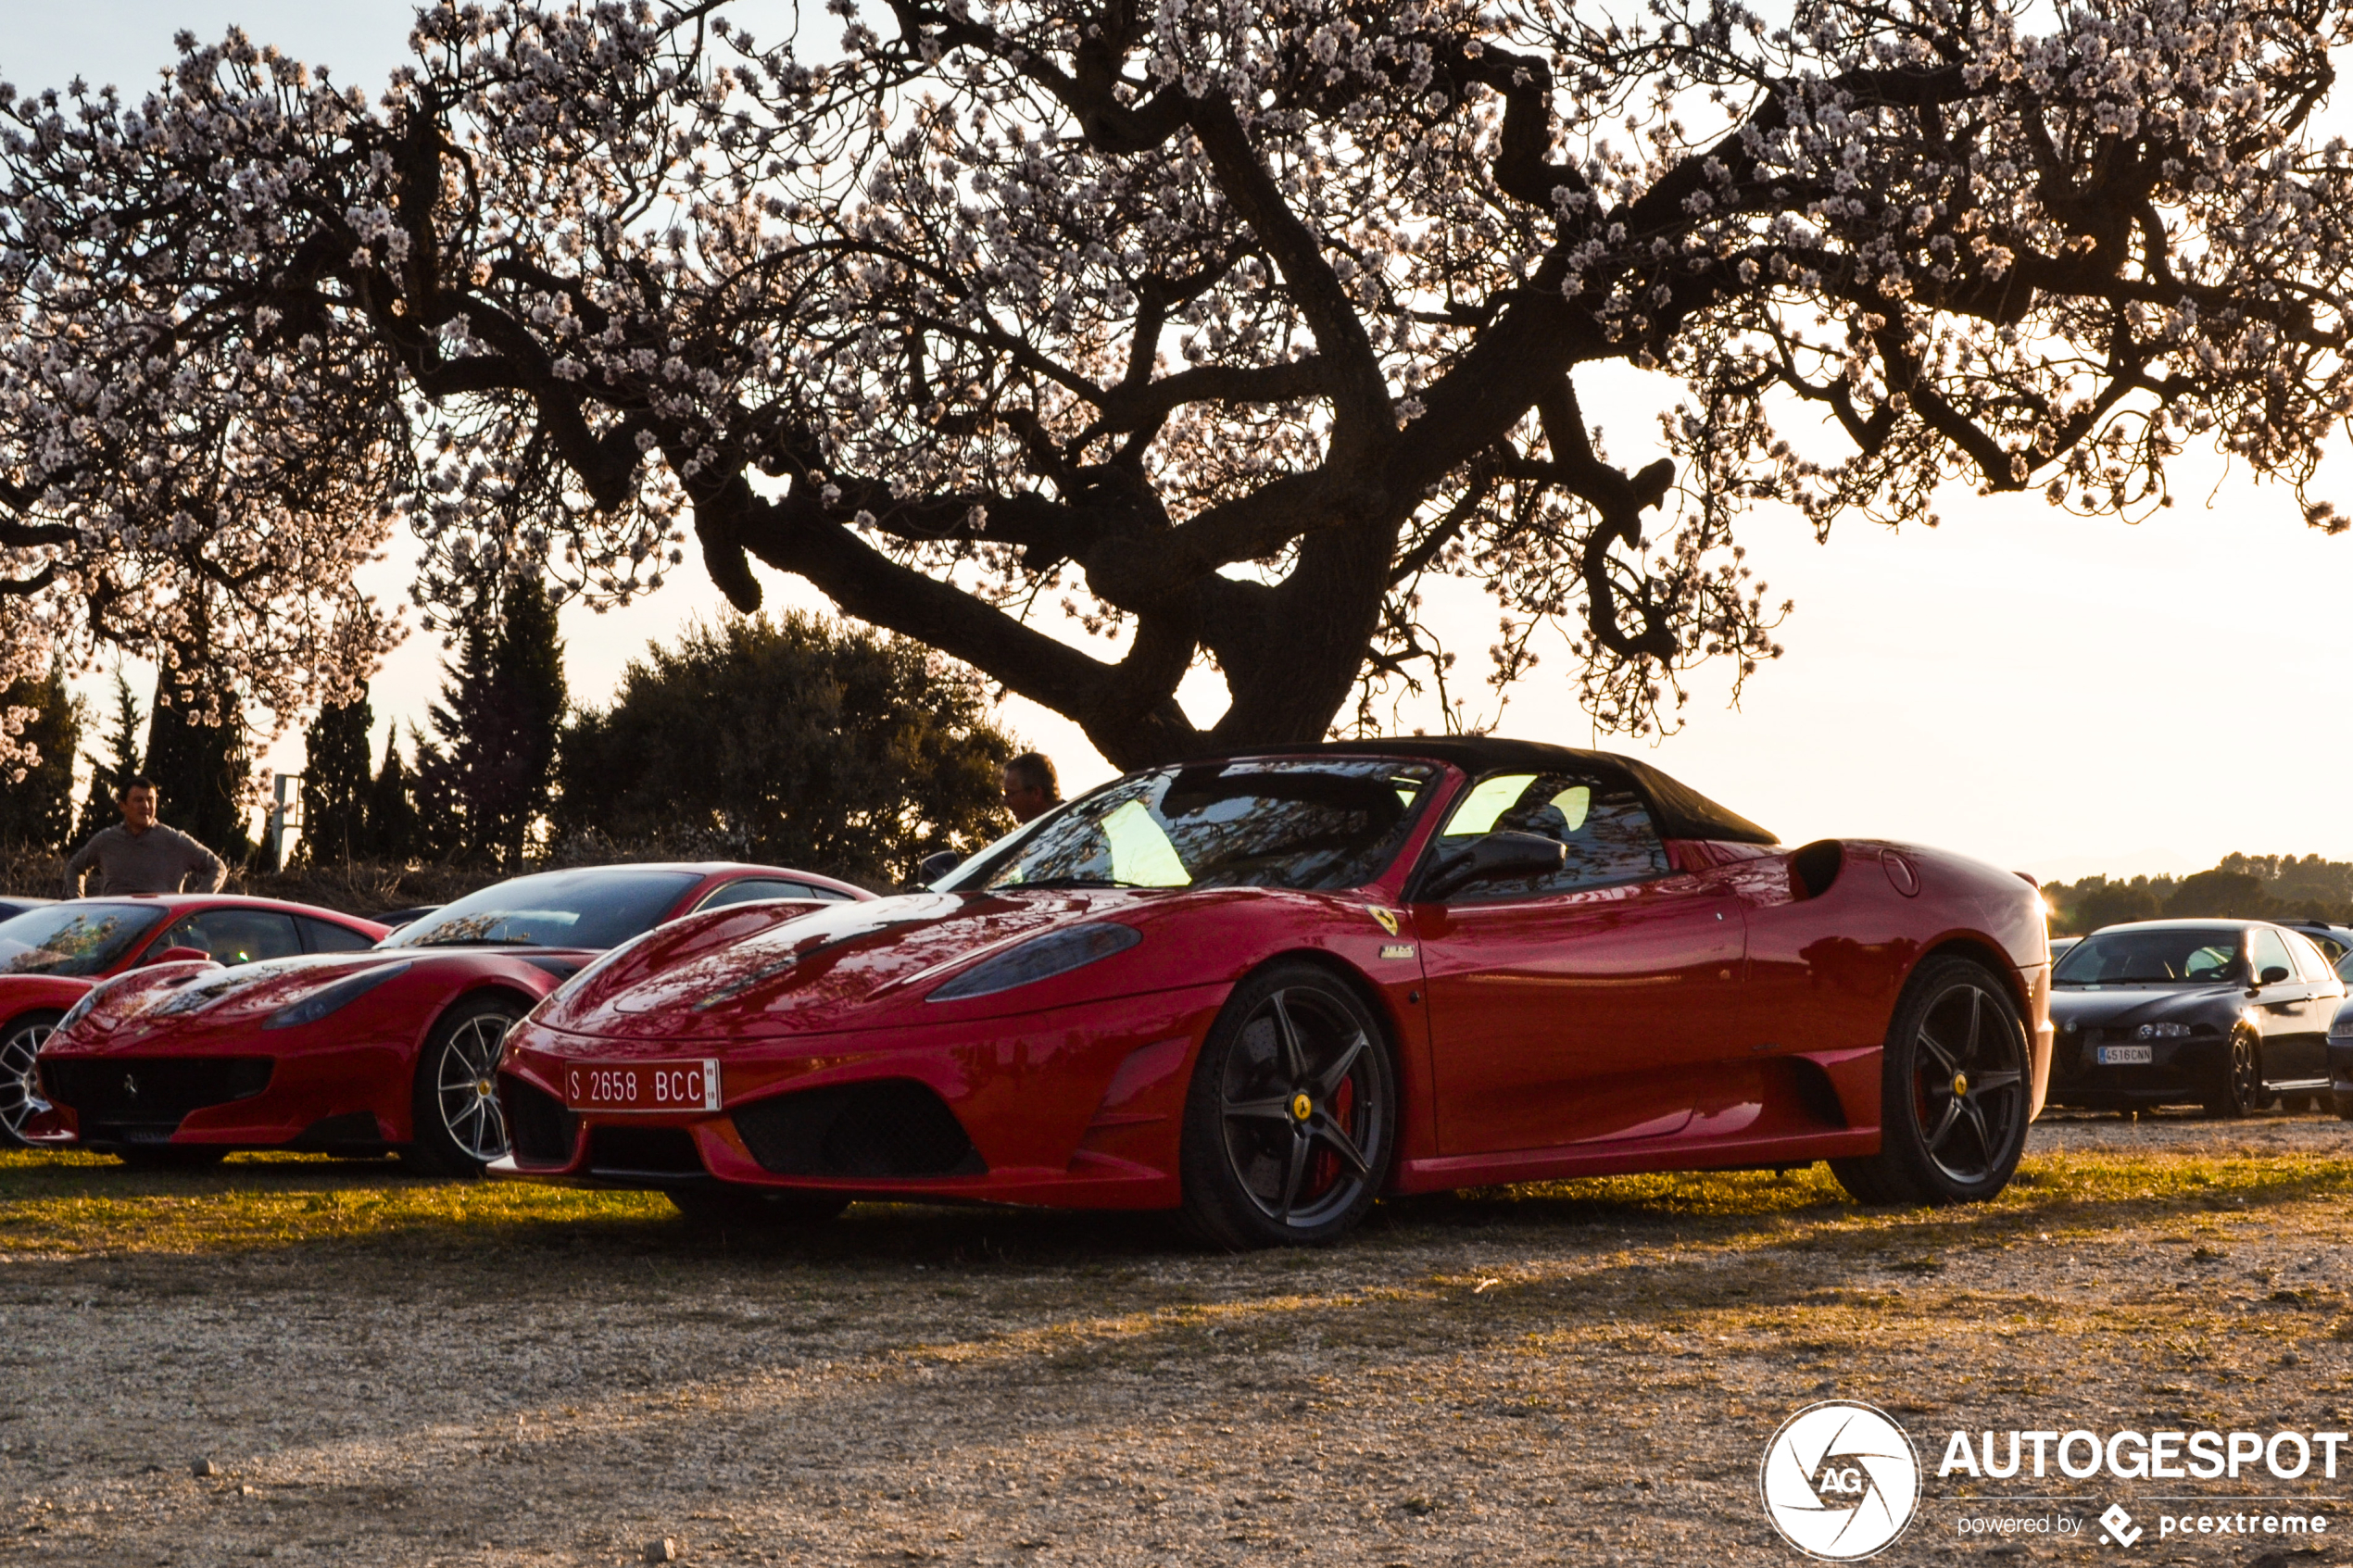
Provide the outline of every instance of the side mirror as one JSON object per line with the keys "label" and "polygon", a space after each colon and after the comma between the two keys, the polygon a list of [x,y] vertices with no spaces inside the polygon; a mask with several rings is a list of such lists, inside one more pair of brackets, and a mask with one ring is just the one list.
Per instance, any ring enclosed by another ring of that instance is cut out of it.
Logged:
{"label": "side mirror", "polygon": [[1439,900],[1472,884],[1499,877],[1535,875],[1557,871],[1565,864],[1567,849],[1562,842],[1536,834],[1513,830],[1487,834],[1437,860],[1419,895],[1425,899]]}
{"label": "side mirror", "polygon": [[142,966],[182,961],[211,961],[212,954],[207,949],[187,946],[172,946],[147,959]]}
{"label": "side mirror", "polygon": [[2259,984],[2268,985],[2282,983],[2290,979],[2290,971],[2285,967],[2274,965],[2264,968],[2260,972]]}
{"label": "side mirror", "polygon": [[926,886],[947,875],[962,863],[964,858],[952,851],[939,851],[925,857],[920,861],[913,881],[915,885]]}

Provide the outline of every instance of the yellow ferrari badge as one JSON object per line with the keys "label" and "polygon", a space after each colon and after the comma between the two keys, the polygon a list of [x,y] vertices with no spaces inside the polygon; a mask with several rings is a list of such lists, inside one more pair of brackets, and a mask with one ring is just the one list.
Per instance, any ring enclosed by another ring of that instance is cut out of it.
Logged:
{"label": "yellow ferrari badge", "polygon": [[1368,911],[1376,922],[1390,935],[1396,935],[1401,928],[1397,912],[1383,907],[1370,906]]}

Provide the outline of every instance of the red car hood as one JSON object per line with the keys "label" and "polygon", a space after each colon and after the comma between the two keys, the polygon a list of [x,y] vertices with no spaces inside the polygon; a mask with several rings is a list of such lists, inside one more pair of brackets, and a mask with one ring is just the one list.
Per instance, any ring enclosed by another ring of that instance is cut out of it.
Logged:
{"label": "red car hood", "polygon": [[228,968],[198,961],[156,965],[134,971],[108,983],[89,1013],[49,1047],[101,1046],[111,1049],[140,1042],[187,1025],[258,1027],[272,1013],[336,983],[370,971],[462,965],[491,955],[585,963],[594,959],[595,953],[541,948],[420,948],[366,950],[263,960]]}
{"label": "red car hood", "polygon": [[[544,1003],[535,1022],[573,1034],[638,1038],[752,1037],[883,1026],[920,1007],[930,991],[970,964],[1061,926],[1105,921],[1143,928],[1161,925],[1181,910],[1253,895],[1250,890],[1185,891],[1075,889],[1036,893],[912,894],[854,904],[829,904],[780,920],[754,905],[707,922],[688,920],[661,928]],[[1050,979],[996,995],[924,1010],[923,1022],[1025,1011],[1053,1002],[1061,985]],[[1071,974],[1091,993],[1109,996],[1156,987],[1158,968],[1123,952]]]}

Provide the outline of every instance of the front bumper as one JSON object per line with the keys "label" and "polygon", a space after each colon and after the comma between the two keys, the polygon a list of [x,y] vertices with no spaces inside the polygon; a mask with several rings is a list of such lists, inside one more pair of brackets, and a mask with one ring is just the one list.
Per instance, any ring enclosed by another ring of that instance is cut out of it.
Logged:
{"label": "front bumper", "polygon": [[[641,1042],[567,1034],[527,1022],[509,1035],[498,1073],[515,1152],[489,1167],[492,1176],[569,1185],[663,1189],[712,1183],[887,1199],[988,1201],[1084,1208],[1170,1209],[1181,1200],[1176,1156],[1192,1060],[1228,989],[1217,984],[983,1022],[729,1042]],[[579,1108],[564,1098],[567,1070],[588,1062],[605,1068],[711,1058],[720,1061],[719,1108],[642,1110]]]}
{"label": "front bumper", "polygon": [[283,1040],[252,1031],[223,1032],[217,1037],[149,1041],[118,1050],[82,1047],[43,1051],[39,1065],[50,1110],[28,1121],[23,1135],[35,1146],[107,1150],[164,1145],[255,1148],[288,1148],[343,1152],[381,1150],[407,1138],[411,1042],[404,1037],[331,1035],[321,1028],[286,1032]]}
{"label": "front bumper", "polygon": [[2333,1090],[2339,1095],[2353,1095],[2353,1036],[2332,1035],[2327,1041],[2326,1056]]}

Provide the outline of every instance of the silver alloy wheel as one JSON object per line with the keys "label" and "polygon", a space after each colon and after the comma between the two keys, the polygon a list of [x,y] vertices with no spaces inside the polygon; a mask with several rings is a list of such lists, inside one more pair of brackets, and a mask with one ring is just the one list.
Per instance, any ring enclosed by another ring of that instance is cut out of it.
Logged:
{"label": "silver alloy wheel", "polygon": [[445,1129],[457,1147],[470,1159],[484,1163],[506,1156],[510,1143],[497,1091],[495,1074],[503,1039],[513,1020],[497,1013],[483,1013],[462,1022],[445,1042],[435,1074],[436,1098]]}
{"label": "silver alloy wheel", "polygon": [[1962,981],[1944,991],[1922,1015],[1913,1063],[1914,1105],[1927,1157],[1953,1182],[1967,1185],[1984,1181],[2007,1153],[2025,1122],[2026,1088],[2022,1042],[2007,1009],[1973,982]]}
{"label": "silver alloy wheel", "polygon": [[1221,1074],[1219,1106],[1226,1157],[1238,1184],[1263,1215],[1287,1226],[1311,1228],[1349,1209],[1386,1151],[1378,1145],[1386,1123],[1382,1077],[1372,1070],[1375,1046],[1354,1018],[1313,988],[1296,987],[1271,992],[1247,1018]]}
{"label": "silver alloy wheel", "polygon": [[39,1050],[56,1028],[55,1019],[45,1014],[21,1020],[0,1042],[0,1131],[5,1131],[9,1142],[22,1142],[22,1126],[31,1117],[51,1109],[40,1090],[36,1060]]}

